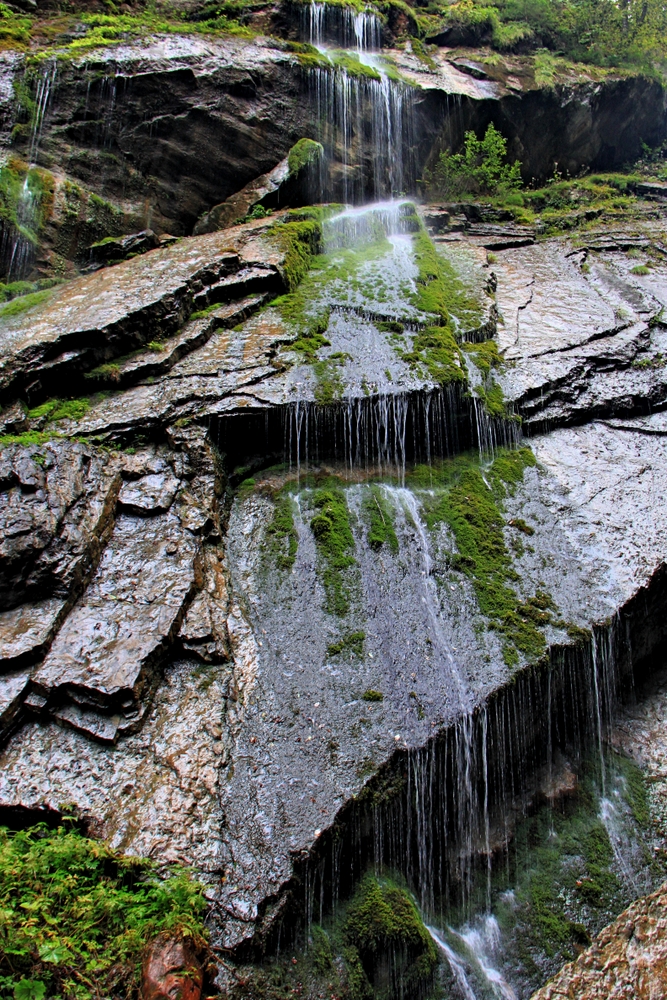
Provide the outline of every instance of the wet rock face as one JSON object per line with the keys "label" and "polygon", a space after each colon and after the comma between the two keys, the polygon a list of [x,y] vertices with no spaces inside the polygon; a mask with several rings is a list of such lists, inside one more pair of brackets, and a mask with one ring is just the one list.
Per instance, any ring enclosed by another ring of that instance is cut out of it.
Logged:
{"label": "wet rock face", "polygon": [[663,886],[660,890],[643,899],[639,900],[622,913],[619,918],[602,931],[596,940],[574,963],[570,963],[552,980],[534,995],[532,1000],[578,1000],[583,997],[592,1000],[616,1000],[633,996],[639,1000],[657,1000],[667,993],[667,887]]}
{"label": "wet rock face", "polygon": [[[437,507],[450,488],[445,458],[512,428],[486,419],[483,406],[440,385],[425,361],[411,362],[412,349],[429,316],[418,306],[412,234],[393,235],[360,262],[354,283],[334,277],[318,286],[309,305],[326,317],[326,344],[315,361],[289,347],[296,334],[278,307],[259,308],[285,285],[285,253],[261,220],[159,249],[71,283],[29,314],[11,320],[3,344],[8,427],[20,418],[11,394],[34,378],[46,385],[52,356],[75,380],[103,356],[115,363],[113,391],[89,400],[80,413],[43,410],[22,415],[28,429],[64,435],[42,443],[8,442],[2,448],[0,577],[6,601],[0,619],[0,705],[5,743],[0,758],[0,806],[56,811],[70,803],[90,828],[124,851],[191,864],[206,884],[216,943],[230,951],[246,949],[278,920],[296,869],[384,768],[411,757],[514,681],[533,654],[508,655],[502,629],[491,625],[456,537],[456,523]],[[541,651],[571,649],[588,630],[626,609],[633,649],[644,652],[664,637],[659,587],[667,548],[667,523],[654,499],[665,491],[665,414],[648,410],[665,399],[662,307],[667,273],[657,227],[578,243],[522,237],[518,246],[483,227],[453,232],[439,220],[434,244],[468,294],[451,310],[458,339],[471,339],[454,372],[475,393],[484,385],[473,351],[494,335],[506,361],[493,369],[509,403],[523,416],[531,452],[493,516],[494,542],[505,552],[515,597],[541,628]],[[434,434],[421,472],[386,462],[416,429]],[[331,437],[346,427],[339,454],[308,451],[304,427]],[[370,443],[362,461],[342,461],[352,427]],[[469,437],[448,436],[456,406],[468,422]],[[632,274],[637,252],[651,256],[650,274]],[[490,493],[473,455],[469,482]],[[633,603],[648,609],[640,631]],[[162,351],[149,349],[152,335],[161,335]],[[306,458],[318,473],[308,479]]]}
{"label": "wet rock face", "polygon": [[[241,203],[253,202],[251,191],[284,160],[293,144],[303,137],[324,141],[317,106],[317,80],[280,41],[265,39],[179,37],[174,35],[137,45],[121,45],[87,54],[85,59],[59,60],[37,149],[38,164],[54,173],[55,195],[34,265],[39,273],[61,273],[63,262],[83,268],[108,255],[104,249],[88,250],[104,237],[147,230],[178,236],[190,234],[198,219],[214,210],[214,219],[201,225],[227,225],[244,215]],[[642,140],[656,147],[665,137],[665,97],[660,85],[643,77],[596,80],[586,77],[543,89],[523,72],[496,79],[484,67],[447,49],[436,53],[428,66],[408,50],[387,50],[404,76],[421,87],[414,98],[414,138],[409,138],[411,171],[416,179],[444,147],[458,147],[467,128],[482,132],[492,120],[510,140],[510,153],[522,161],[526,180],[552,176],[554,164],[576,176],[583,168],[614,169],[640,156]],[[22,57],[6,53],[0,66],[0,98],[7,144],[11,144],[13,82],[25,73]],[[354,141],[356,190],[366,192],[373,172],[372,154]],[[24,159],[31,158],[29,137],[15,139],[11,150]],[[360,133],[372,129],[372,109],[362,101]],[[297,201],[321,200],[320,191],[299,191]],[[345,200],[342,183],[327,196]],[[338,161],[331,172],[334,189],[341,175]],[[457,98],[457,115],[450,114],[451,96]],[[91,193],[105,201],[104,207],[91,203]],[[261,196],[268,205],[285,203]]]}

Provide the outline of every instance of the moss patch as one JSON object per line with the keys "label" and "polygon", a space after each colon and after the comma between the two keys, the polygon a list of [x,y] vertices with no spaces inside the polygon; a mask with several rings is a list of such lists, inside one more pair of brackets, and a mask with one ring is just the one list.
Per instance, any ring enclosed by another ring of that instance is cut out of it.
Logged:
{"label": "moss patch", "polygon": [[[476,462],[464,456],[443,465],[442,469],[435,472],[436,478],[450,482],[444,489],[423,497],[428,527],[433,528],[439,523],[446,523],[452,531],[456,542],[457,552],[452,559],[452,567],[468,576],[472,582],[481,611],[503,638],[505,659],[509,666],[518,663],[519,652],[529,660],[537,660],[546,651],[546,641],[542,630],[545,625],[554,622],[552,601],[548,594],[539,592],[527,600],[521,600],[515,588],[519,581],[504,536],[504,501],[522,480],[525,468],[536,465],[534,455],[527,447],[516,451],[500,452],[489,470],[483,474]],[[422,472],[418,469],[412,474],[417,480]]]}
{"label": "moss patch", "polygon": [[364,649],[364,644],[366,636],[363,631],[356,631],[345,635],[335,642],[328,645],[327,650],[327,656],[330,657],[347,653],[360,658],[363,657]]}
{"label": "moss patch", "polygon": [[374,485],[369,487],[364,496],[363,509],[369,524],[369,528],[367,537],[369,546],[373,549],[380,550],[386,545],[393,554],[398,553],[399,545],[394,526],[394,512],[381,487]]}
{"label": "moss patch", "polygon": [[267,529],[269,550],[274,561],[279,568],[285,570],[291,570],[296,558],[298,547],[298,534],[294,519],[294,501],[290,495],[286,493],[277,499],[274,510],[274,515]]}
{"label": "moss patch", "polygon": [[[348,977],[353,979],[357,996],[369,995],[369,987],[377,987],[371,995],[388,997],[394,995],[419,996],[430,984],[438,962],[435,946],[419,915],[416,905],[407,891],[388,879],[367,875],[361,882],[355,895],[348,905],[342,933],[348,949],[344,956],[348,969]],[[393,982],[385,983],[377,974],[384,964],[393,967]]]}
{"label": "moss patch", "polygon": [[326,597],[325,608],[330,614],[343,617],[350,611],[351,594],[345,571],[356,564],[353,554],[355,547],[344,491],[333,485],[328,487],[315,490],[312,496],[312,504],[317,512],[311,520],[310,525],[320,555],[324,565],[322,577]]}
{"label": "moss patch", "polygon": [[318,162],[324,152],[323,146],[319,142],[306,138],[302,138],[289,150],[288,157],[288,169],[290,175],[296,175],[305,168]]}

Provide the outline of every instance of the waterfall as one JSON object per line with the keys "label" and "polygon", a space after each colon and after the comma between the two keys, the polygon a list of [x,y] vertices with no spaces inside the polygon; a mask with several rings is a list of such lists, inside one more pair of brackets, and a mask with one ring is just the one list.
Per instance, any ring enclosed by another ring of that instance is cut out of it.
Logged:
{"label": "waterfall", "polygon": [[42,65],[36,86],[28,152],[28,170],[21,188],[16,206],[16,225],[10,229],[3,227],[0,255],[4,266],[6,282],[21,279],[29,272],[34,256],[34,244],[31,235],[38,226],[41,199],[30,187],[30,173],[36,165],[44,122],[57,77],[57,61],[53,59],[47,61]]}
{"label": "waterfall", "polygon": [[[319,3],[304,4],[302,15],[302,37],[319,50],[324,64],[307,69],[319,132],[318,137],[325,149],[330,168],[328,188],[322,195],[329,201],[341,196],[346,204],[356,203],[368,198],[396,197],[414,186],[414,170],[411,163],[413,104],[414,88],[399,80],[391,79],[379,54],[381,47],[381,23],[375,14]],[[358,68],[346,65],[346,58],[352,54]],[[345,52],[333,49],[325,43],[334,40]],[[340,177],[334,176],[336,163],[340,164]]]}

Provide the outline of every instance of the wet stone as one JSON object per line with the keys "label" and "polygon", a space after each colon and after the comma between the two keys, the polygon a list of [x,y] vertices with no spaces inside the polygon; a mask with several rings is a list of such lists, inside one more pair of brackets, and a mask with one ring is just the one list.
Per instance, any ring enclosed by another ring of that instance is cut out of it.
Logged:
{"label": "wet stone", "polygon": [[196,542],[190,534],[183,533],[177,518],[170,513],[147,519],[124,515],[119,518],[95,576],[80,601],[70,614],[45,660],[32,678],[36,688],[47,696],[58,689],[70,687],[79,691],[93,705],[117,701],[123,697],[140,698],[143,687],[151,684],[150,671],[158,666],[173,639],[195,584]]}
{"label": "wet stone", "polygon": [[153,474],[123,485],[118,498],[118,504],[125,512],[142,516],[165,512],[172,505],[180,484],[179,480],[169,474]]}
{"label": "wet stone", "polygon": [[55,598],[44,602],[23,605],[9,611],[0,613],[0,670],[10,669],[22,662],[37,659],[44,650],[54,633],[66,605],[62,599]]}

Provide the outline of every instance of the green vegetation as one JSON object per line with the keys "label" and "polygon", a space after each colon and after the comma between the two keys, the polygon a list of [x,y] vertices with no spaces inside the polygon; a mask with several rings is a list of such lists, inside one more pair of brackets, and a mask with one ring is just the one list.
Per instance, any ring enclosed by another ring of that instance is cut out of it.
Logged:
{"label": "green vegetation", "polygon": [[362,699],[367,702],[380,702],[384,700],[384,695],[380,691],[373,689],[368,689],[362,694]]}
{"label": "green vegetation", "polygon": [[[289,494],[285,493],[277,498],[275,505],[273,517],[267,529],[269,549],[276,564],[280,569],[291,570],[294,564],[298,548],[298,534],[294,519],[294,501]],[[253,488],[255,484],[252,479]]]}
{"label": "green vegetation", "polygon": [[0,436],[0,447],[15,444],[23,446],[41,445],[61,436],[54,432],[27,431],[20,434]]}
{"label": "green vegetation", "polygon": [[366,637],[364,631],[356,631],[343,636],[337,641],[328,645],[327,650],[327,656],[330,657],[338,655],[342,653],[349,653],[362,659],[364,651],[364,642]]}
{"label": "green vegetation", "polygon": [[28,411],[27,418],[35,420],[45,417],[47,424],[61,420],[80,420],[86,415],[93,401],[93,397],[82,397],[84,398],[66,400],[58,399],[52,399]]}
{"label": "green vegetation", "polygon": [[312,505],[317,511],[310,524],[318,550],[324,564],[323,581],[326,597],[325,609],[332,615],[343,617],[349,612],[351,596],[345,577],[345,571],[356,564],[352,555],[355,545],[350,525],[350,520],[344,492],[340,487],[332,485],[314,490],[312,497]]}
{"label": "green vegetation", "polygon": [[[519,652],[529,660],[537,660],[546,651],[546,641],[542,630],[545,625],[555,623],[553,602],[547,593],[539,592],[525,600],[521,600],[515,588],[519,580],[504,538],[504,500],[513,493],[523,478],[524,470],[535,465],[534,455],[527,447],[519,450],[500,452],[490,468],[483,473],[476,461],[466,455],[442,464],[442,469],[431,471],[431,484],[435,483],[438,477],[445,487],[424,496],[423,501],[428,527],[433,528],[439,523],[446,523],[454,534],[458,552],[451,559],[452,567],[468,576],[472,582],[481,611],[504,639],[504,659],[510,667],[519,663]],[[419,467],[412,475],[418,481],[423,472]]]}
{"label": "green vegetation", "polygon": [[36,245],[40,231],[52,212],[54,193],[54,176],[47,171],[32,166],[12,156],[7,162],[0,167],[0,219],[30,244]]}
{"label": "green vegetation", "polygon": [[51,294],[50,288],[39,291],[30,293],[12,299],[8,302],[0,306],[0,320],[20,315],[37,306],[41,305],[49,299]]}
{"label": "green vegetation", "polygon": [[105,996],[133,996],[137,990],[142,953],[148,940],[162,930],[175,930],[201,940],[204,934],[203,919],[206,906],[201,887],[184,870],[174,869],[167,878],[159,877],[156,867],[147,860],[120,856],[104,844],[62,827],[53,831],[42,824],[17,834],[0,827],[0,994],[4,1000],[38,1000],[45,995],[90,1000]]}
{"label": "green vegetation", "polygon": [[394,513],[391,505],[388,501],[384,492],[380,486],[372,485],[365,492],[363,504],[363,509],[369,522],[368,543],[372,549],[380,550],[385,544],[393,554],[398,553],[399,545],[394,526]]}
{"label": "green vegetation", "polygon": [[394,974],[401,983],[400,994],[416,998],[430,986],[438,961],[435,946],[409,893],[387,878],[378,878],[369,874],[361,882],[355,895],[348,905],[342,931],[346,947],[343,953],[348,971],[348,984],[350,1000],[361,1000],[366,997],[385,998],[394,995],[394,983],[371,983],[368,974],[383,964],[394,965]]}
{"label": "green vegetation", "polygon": [[539,50],[562,54],[571,59],[602,66],[617,65],[647,66],[665,59],[667,28],[667,9],[659,0],[505,0],[459,0],[451,5],[437,3],[428,7],[429,12],[441,14],[441,29],[449,25],[464,43],[470,45],[488,44],[501,51],[532,50],[542,54]]}
{"label": "green vegetation", "polygon": [[519,160],[511,164],[507,163],[507,141],[491,122],[482,139],[478,139],[473,131],[466,131],[463,149],[456,153],[445,151],[440,154],[436,167],[424,177],[428,188],[440,198],[459,198],[463,196],[506,196],[522,186]]}
{"label": "green vegetation", "polygon": [[322,236],[322,219],[328,213],[328,209],[311,208],[290,211],[285,219],[275,223],[269,230],[270,235],[281,251],[285,253],[285,259],[283,267],[285,282],[289,292],[294,292],[309,270],[314,255],[320,252]]}
{"label": "green vegetation", "polygon": [[[499,895],[494,908],[501,927],[514,942],[515,956],[529,969],[546,955],[553,959],[553,967],[575,956],[578,952],[604,924],[615,917],[637,895],[632,881],[624,882],[607,831],[600,818],[599,756],[595,754],[589,758],[575,763],[578,779],[576,792],[552,806],[546,803],[518,825],[504,870],[494,873],[494,887]],[[655,885],[664,879],[664,868],[651,854],[647,845],[651,835],[643,774],[632,761],[612,752],[606,760],[606,782],[613,788],[620,822],[625,824],[625,835],[638,843],[640,849],[635,863],[650,871]],[[516,890],[513,900],[508,904],[502,890],[509,884]]]}
{"label": "green vegetation", "polygon": [[288,157],[288,169],[290,175],[295,175],[299,173],[306,167],[318,163],[324,152],[323,146],[319,142],[306,138],[302,138],[289,150]]}

